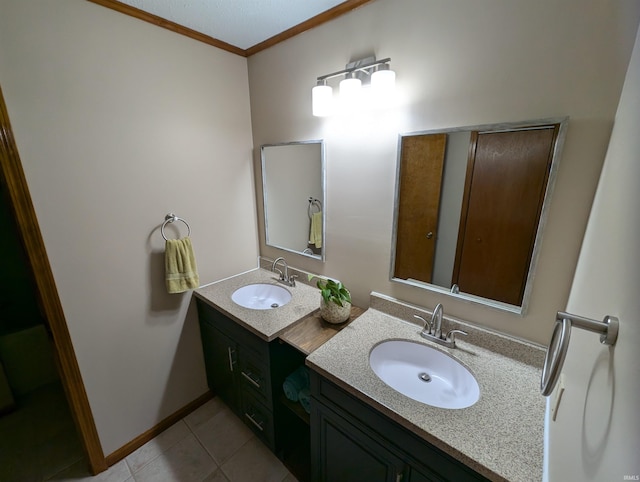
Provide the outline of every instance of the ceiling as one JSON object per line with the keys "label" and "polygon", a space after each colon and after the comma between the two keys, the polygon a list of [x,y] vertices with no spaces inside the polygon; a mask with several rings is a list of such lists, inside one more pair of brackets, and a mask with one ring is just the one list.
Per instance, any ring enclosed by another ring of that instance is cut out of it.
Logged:
{"label": "ceiling", "polygon": [[249,56],[295,35],[350,11],[371,0],[124,0],[88,0],[90,1],[210,44],[240,55]]}

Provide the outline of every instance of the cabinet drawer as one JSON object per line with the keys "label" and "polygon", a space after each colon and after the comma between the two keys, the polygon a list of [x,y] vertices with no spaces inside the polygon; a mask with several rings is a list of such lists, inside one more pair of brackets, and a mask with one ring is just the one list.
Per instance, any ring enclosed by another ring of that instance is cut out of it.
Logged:
{"label": "cabinet drawer", "polygon": [[265,405],[270,409],[272,409],[271,387],[269,373],[269,367],[264,364],[259,358],[253,356],[245,350],[243,348],[240,353],[239,368],[239,379],[242,390],[250,392]]}
{"label": "cabinet drawer", "polygon": [[269,355],[268,343],[238,323],[201,300],[197,299],[197,307],[200,320],[213,326],[222,331],[244,347],[252,351],[255,356],[262,357],[265,363],[268,363]]}
{"label": "cabinet drawer", "polygon": [[245,424],[264,442],[273,450],[275,450],[274,428],[273,413],[266,407],[255,397],[251,391],[243,390],[241,396],[242,400],[241,407],[242,407],[241,416]]}

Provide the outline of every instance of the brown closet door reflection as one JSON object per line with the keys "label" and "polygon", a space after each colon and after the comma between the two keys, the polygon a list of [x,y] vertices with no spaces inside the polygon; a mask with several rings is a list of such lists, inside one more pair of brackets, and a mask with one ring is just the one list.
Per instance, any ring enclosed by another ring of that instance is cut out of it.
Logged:
{"label": "brown closet door reflection", "polygon": [[433,267],[443,166],[447,138],[447,134],[427,134],[402,137],[400,176],[400,194],[399,199],[394,277],[404,279],[414,279],[429,283],[431,282]]}
{"label": "brown closet door reflection", "polygon": [[532,254],[552,156],[552,149],[558,126],[502,132],[472,133],[470,154],[467,173],[453,279],[463,292],[515,305],[522,303],[528,270]]}

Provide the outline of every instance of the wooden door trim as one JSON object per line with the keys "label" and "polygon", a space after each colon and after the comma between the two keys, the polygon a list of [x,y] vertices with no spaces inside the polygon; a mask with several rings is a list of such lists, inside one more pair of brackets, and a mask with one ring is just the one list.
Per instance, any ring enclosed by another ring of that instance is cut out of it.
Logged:
{"label": "wooden door trim", "polygon": [[0,181],[4,183],[8,194],[10,208],[16,220],[17,229],[25,250],[37,289],[37,294],[51,330],[59,364],[61,380],[83,445],[88,459],[91,472],[95,474],[106,470],[107,466],[77,361],[41,233],[15,141],[1,87],[0,88]]}

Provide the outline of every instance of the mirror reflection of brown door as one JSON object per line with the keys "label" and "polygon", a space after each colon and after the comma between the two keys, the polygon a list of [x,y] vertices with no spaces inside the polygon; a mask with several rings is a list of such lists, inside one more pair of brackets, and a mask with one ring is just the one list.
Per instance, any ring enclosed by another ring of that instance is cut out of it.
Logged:
{"label": "mirror reflection of brown door", "polygon": [[559,126],[499,132],[473,132],[472,136],[453,277],[453,283],[458,284],[460,291],[514,305],[521,305],[535,240],[537,228],[545,193],[545,188],[552,157],[552,150]]}
{"label": "mirror reflection of brown door", "polygon": [[402,138],[398,209],[394,277],[404,279],[413,279],[430,283],[432,278],[437,226],[444,158],[447,138],[447,134],[428,134],[415,136],[406,136]]}

